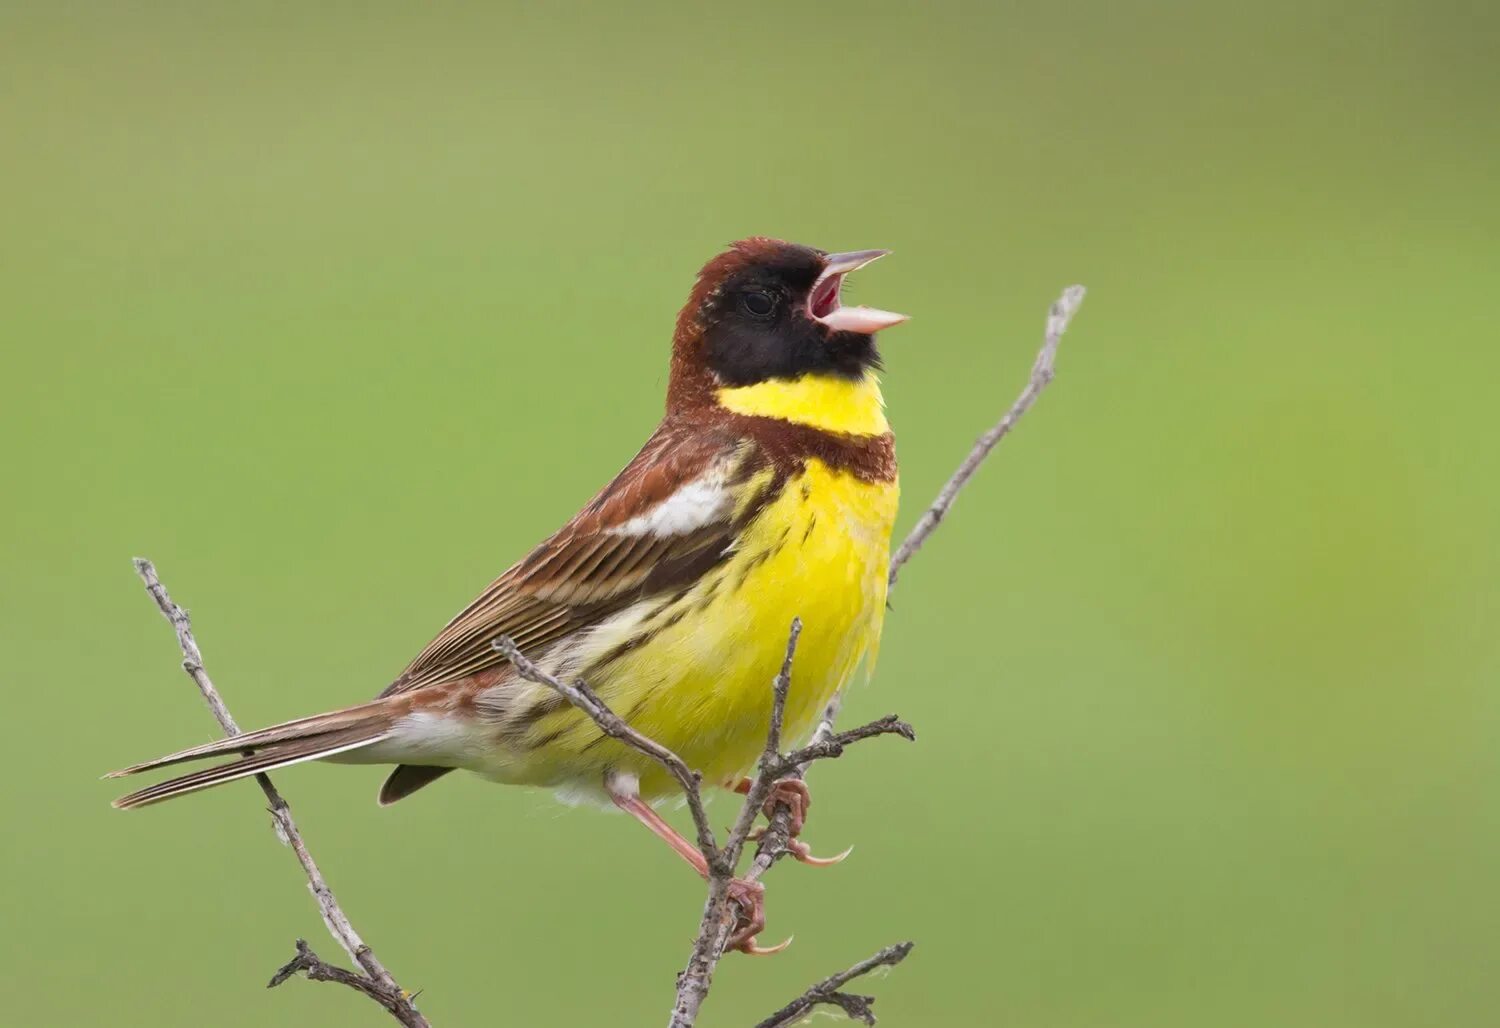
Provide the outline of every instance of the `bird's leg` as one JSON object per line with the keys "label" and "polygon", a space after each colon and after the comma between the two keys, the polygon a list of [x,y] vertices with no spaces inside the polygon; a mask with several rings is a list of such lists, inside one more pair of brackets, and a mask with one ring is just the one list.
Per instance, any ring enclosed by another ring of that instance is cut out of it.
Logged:
{"label": "bird's leg", "polygon": [[[804,780],[797,778],[783,778],[772,783],[770,792],[762,808],[767,818],[773,817],[778,804],[785,804],[789,810],[789,837],[787,843],[788,852],[798,861],[811,866],[823,867],[841,863],[852,851],[852,847],[832,857],[820,858],[812,855],[809,846],[798,838],[804,826],[811,801],[810,789]],[[748,794],[752,786],[751,779],[742,778],[731,786],[733,791],[742,795]],[[753,837],[758,838],[765,829],[758,829]]]}
{"label": "bird's leg", "polygon": [[[757,945],[756,936],[765,927],[764,904],[764,886],[757,882],[733,877],[728,884],[728,896],[740,912],[736,925],[725,946],[726,951],[735,950],[752,955],[769,955],[779,952],[791,943],[791,938],[773,947],[764,948]],[[618,790],[607,782],[607,790],[613,803],[636,819],[661,838],[705,880],[709,877],[707,860],[697,846],[679,833],[647,803],[632,791]]]}
{"label": "bird's leg", "polygon": [[635,795],[621,794],[611,790],[610,795],[615,805],[634,817],[669,845],[676,853],[693,866],[700,876],[707,879],[709,874],[706,859],[698,847],[679,833],[647,803]]}

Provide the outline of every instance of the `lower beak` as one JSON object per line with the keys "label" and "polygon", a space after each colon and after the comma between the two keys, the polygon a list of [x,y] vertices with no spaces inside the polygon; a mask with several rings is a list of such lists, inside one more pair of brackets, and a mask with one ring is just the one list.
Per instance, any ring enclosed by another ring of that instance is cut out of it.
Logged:
{"label": "lower beak", "polygon": [[907,315],[862,306],[848,307],[840,302],[839,293],[844,276],[869,264],[891,252],[877,249],[830,254],[825,259],[825,267],[809,293],[812,318],[835,331],[871,334],[909,320]]}

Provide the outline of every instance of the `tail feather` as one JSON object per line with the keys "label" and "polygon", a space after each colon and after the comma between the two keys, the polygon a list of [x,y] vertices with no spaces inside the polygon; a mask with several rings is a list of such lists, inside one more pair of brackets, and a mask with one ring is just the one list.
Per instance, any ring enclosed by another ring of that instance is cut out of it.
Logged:
{"label": "tail feather", "polygon": [[108,773],[105,778],[117,778],[197,759],[256,750],[278,743],[302,739],[359,726],[377,725],[383,728],[388,727],[392,716],[388,700],[378,700],[369,703],[286,722],[263,729],[217,740]]}
{"label": "tail feather", "polygon": [[133,809],[256,774],[307,761],[328,758],[380,743],[391,736],[402,712],[400,701],[379,700],[365,704],[304,718],[201,745],[111,773],[108,777],[119,777],[202,758],[237,754],[239,759],[194,771],[136,791],[113,802],[117,809]]}
{"label": "tail feather", "polygon": [[[115,800],[112,805],[118,809],[134,809],[250,776],[310,760],[325,758],[380,742],[390,735],[390,727],[366,724],[274,744],[236,761],[203,769],[147,787]],[[242,737],[236,737],[232,742],[242,745]]]}

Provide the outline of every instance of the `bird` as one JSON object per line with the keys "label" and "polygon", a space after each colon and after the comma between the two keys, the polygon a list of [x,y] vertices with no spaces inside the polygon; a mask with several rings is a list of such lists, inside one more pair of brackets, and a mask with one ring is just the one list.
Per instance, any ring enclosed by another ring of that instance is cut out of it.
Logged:
{"label": "bird", "polygon": [[[789,739],[809,734],[822,710],[863,665],[873,669],[885,616],[891,536],[899,497],[898,465],[881,389],[877,333],[908,320],[904,314],[843,303],[844,279],[890,251],[832,252],[762,236],[739,240],[704,264],[674,325],[664,417],[634,458],[568,522],[506,570],[459,612],[374,700],[189,748],[110,773],[117,778],[207,758],[234,758],[135,791],[114,801],[117,809],[137,808],[306,761],[395,765],[378,793],[381,806],[395,803],[460,768],[501,783],[544,787],[625,810],[707,877],[706,858],[655,809],[681,789],[660,765],[610,737],[556,691],[522,676],[491,643],[503,635],[547,674],[583,680],[634,728],[675,752],[707,782],[743,792],[768,733],[772,682],[786,655],[787,627],[795,614],[805,625],[793,662],[783,728]],[[736,878],[730,890],[743,912],[728,947],[755,954],[764,920],[762,886]],[[768,804],[785,800],[799,832],[811,797],[796,779],[778,783]],[[810,864],[829,864],[798,843],[792,854]]]}

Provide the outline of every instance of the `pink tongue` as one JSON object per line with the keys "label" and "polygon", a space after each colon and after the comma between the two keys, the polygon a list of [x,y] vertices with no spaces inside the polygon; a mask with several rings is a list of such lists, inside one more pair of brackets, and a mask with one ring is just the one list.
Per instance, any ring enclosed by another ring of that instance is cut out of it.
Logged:
{"label": "pink tongue", "polygon": [[819,293],[813,298],[812,311],[815,317],[822,317],[834,310],[837,304],[837,300],[842,276],[833,276],[819,289]]}
{"label": "pink tongue", "polygon": [[840,307],[819,318],[821,322],[836,331],[846,331],[869,334],[897,325],[908,320],[907,315],[862,306],[860,307]]}

